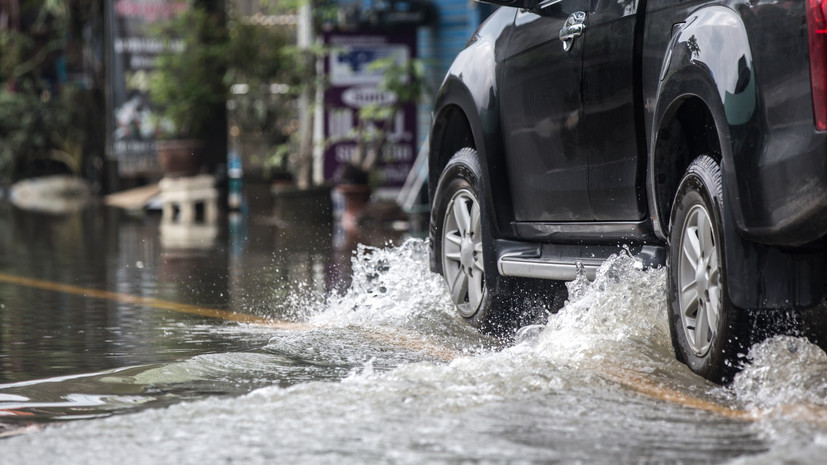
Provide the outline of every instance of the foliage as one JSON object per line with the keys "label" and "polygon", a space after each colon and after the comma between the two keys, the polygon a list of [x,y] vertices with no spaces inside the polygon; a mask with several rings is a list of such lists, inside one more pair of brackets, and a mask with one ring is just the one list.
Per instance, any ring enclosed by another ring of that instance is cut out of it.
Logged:
{"label": "foliage", "polygon": [[319,31],[331,27],[339,21],[340,4],[340,0],[280,0],[275,8],[279,10],[297,11],[303,6],[310,5],[313,15],[312,20],[314,30]]}
{"label": "foliage", "polygon": [[79,174],[97,143],[93,141],[96,131],[102,131],[103,116],[92,112],[101,103],[95,100],[97,88],[86,88],[66,82],[58,68],[68,61],[76,64],[82,62],[81,39],[85,21],[102,9],[102,3],[95,0],[32,0],[21,3],[20,15],[15,19],[26,18],[23,22],[11,21],[8,28],[0,28],[0,106],[0,183],[12,182],[25,177],[61,171]]}
{"label": "foliage", "polygon": [[80,174],[84,156],[83,147],[87,141],[88,133],[77,123],[85,118],[84,109],[88,107],[88,91],[74,87],[65,87],[59,95],[44,102],[43,94],[30,88],[30,84],[24,83],[17,92],[0,92],[0,133],[5,134],[0,140],[0,181],[8,182],[32,175],[47,174],[52,171],[65,169],[74,174]]}
{"label": "foliage", "polygon": [[[311,169],[313,162],[313,113],[316,109],[313,103],[317,94],[325,85],[325,73],[320,73],[317,65],[330,51],[318,41],[314,43],[290,45],[284,48],[284,61],[290,65],[280,81],[290,84],[289,97],[293,98],[292,103],[296,107],[284,109],[291,115],[288,126],[283,126],[284,142],[275,146],[272,152],[265,161],[265,168],[274,171],[288,171],[295,177],[300,188],[305,188],[311,185]],[[338,21],[339,5],[338,0],[281,0],[275,8],[299,13],[302,7],[309,6],[312,14],[311,20],[313,32],[328,29]]]}
{"label": "foliage", "polygon": [[[326,47],[317,43],[306,47],[291,45],[284,48],[284,61],[290,65],[280,79],[289,85],[289,93],[282,98],[289,102],[289,107],[283,109],[289,117],[288,124],[282,127],[283,138],[280,144],[275,145],[270,155],[265,161],[265,168],[271,171],[288,171],[297,177],[300,187],[308,187],[310,183],[310,175],[312,162],[313,130],[300,131],[300,127],[312,128],[313,112],[313,103],[317,90],[324,88],[326,76],[317,72],[317,63],[329,52]],[[301,98],[307,103],[307,111],[303,119],[299,108]]]}
{"label": "foliage", "polygon": [[264,25],[245,20],[232,20],[229,24],[230,42],[228,51],[230,59],[225,81],[233,87],[228,105],[230,119],[234,136],[254,136],[262,139],[270,146],[277,146],[283,143],[293,128],[293,122],[295,118],[295,90],[299,80],[290,50],[292,39],[291,31],[285,28]]}
{"label": "foliage", "polygon": [[[295,32],[288,28],[266,25],[248,18],[239,18],[232,6],[228,5],[224,34],[217,34],[213,29],[222,28],[210,23],[214,19],[197,9],[183,14],[157,33],[167,37],[178,37],[187,49],[182,55],[170,49],[159,58],[157,69],[150,78],[149,93],[152,100],[161,110],[161,128],[172,128],[161,137],[199,137],[204,131],[211,115],[209,108],[226,103],[231,128],[229,133],[234,137],[252,137],[260,139],[268,146],[278,149],[297,128],[295,101],[307,70],[292,43]],[[269,168],[286,169],[285,157],[278,157],[282,162]],[[275,10],[269,13],[278,13],[283,11]]]}
{"label": "foliage", "polygon": [[0,42],[3,52],[0,56],[0,79],[14,87],[14,81],[21,79],[30,79],[35,78],[44,72],[55,52],[59,51],[65,47],[65,35],[68,31],[69,25],[69,6],[57,0],[42,0],[41,2],[31,1],[22,4],[23,16],[29,16],[33,18],[24,31],[13,29],[0,31]]}
{"label": "foliage", "polygon": [[228,94],[224,76],[229,64],[229,42],[223,14],[211,12],[199,7],[194,7],[158,27],[156,33],[166,40],[167,46],[164,52],[158,56],[155,70],[149,78],[150,99],[159,107],[160,122],[159,127],[166,130],[157,135],[162,138],[204,138],[208,133],[215,109],[223,106]]}

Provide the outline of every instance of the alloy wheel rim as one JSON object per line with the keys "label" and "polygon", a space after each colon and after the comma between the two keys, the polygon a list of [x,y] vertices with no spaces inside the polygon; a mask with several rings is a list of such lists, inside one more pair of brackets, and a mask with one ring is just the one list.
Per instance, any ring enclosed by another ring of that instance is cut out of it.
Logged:
{"label": "alloy wheel rim", "polygon": [[463,317],[471,317],[477,312],[485,297],[483,254],[480,211],[479,203],[473,193],[466,189],[461,189],[454,194],[447,207],[442,232],[442,253],[443,271],[452,300]]}
{"label": "alloy wheel rim", "polygon": [[718,323],[721,316],[721,294],[720,271],[717,246],[710,216],[706,208],[696,204],[687,215],[682,232],[679,263],[680,305],[681,321],[689,347],[697,357],[705,357],[718,334]]}

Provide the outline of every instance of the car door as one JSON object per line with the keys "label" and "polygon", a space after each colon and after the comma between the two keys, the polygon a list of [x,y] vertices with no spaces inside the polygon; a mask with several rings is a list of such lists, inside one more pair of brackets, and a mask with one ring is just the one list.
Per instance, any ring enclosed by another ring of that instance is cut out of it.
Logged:
{"label": "car door", "polygon": [[593,11],[588,14],[582,38],[583,54],[583,111],[580,128],[589,165],[590,201],[596,221],[630,221],[643,219],[646,214],[646,200],[644,192],[645,140],[638,140],[638,125],[642,125],[642,117],[637,119],[635,100],[643,98],[635,92],[635,83],[641,79],[634,71],[641,68],[635,65],[635,36],[637,0],[597,0]]}
{"label": "car door", "polygon": [[587,153],[583,149],[579,125],[583,115],[581,92],[582,59],[582,41],[578,38],[573,40],[565,50],[559,34],[572,16],[587,10],[592,1],[580,0],[563,0],[547,7],[538,13],[522,10],[516,14],[514,30],[503,63],[500,91],[503,138],[515,217],[518,222],[547,222],[592,221],[594,217],[589,197]]}

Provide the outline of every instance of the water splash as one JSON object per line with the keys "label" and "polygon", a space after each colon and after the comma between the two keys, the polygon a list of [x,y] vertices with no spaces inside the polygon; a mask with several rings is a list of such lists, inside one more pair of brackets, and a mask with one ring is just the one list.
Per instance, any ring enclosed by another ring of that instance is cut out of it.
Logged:
{"label": "water splash", "polygon": [[735,376],[730,388],[737,399],[751,409],[768,409],[798,403],[807,403],[827,408],[827,353],[804,338],[788,336],[776,336],[756,345],[750,349],[747,359],[748,363],[741,372]]}
{"label": "water splash", "polygon": [[611,256],[598,270],[595,279],[592,283],[582,276],[567,284],[569,292],[569,302],[556,314],[551,316],[546,329],[540,336],[537,350],[549,356],[572,363],[586,359],[638,361],[654,358],[656,364],[672,357],[665,307],[665,270],[644,270],[640,261],[626,253]]}
{"label": "water splash", "polygon": [[359,245],[355,255],[352,260],[353,273],[351,285],[343,295],[331,294],[323,304],[318,305],[308,320],[312,325],[337,328],[354,327],[373,330],[380,328],[406,333],[413,333],[436,343],[447,344],[460,351],[473,351],[496,345],[496,341],[483,336],[464,322],[455,311],[445,288],[442,277],[429,271],[427,242],[419,239],[409,239],[399,246],[380,248]]}
{"label": "water splash", "polygon": [[756,421],[751,427],[757,436],[773,446],[770,450],[758,456],[736,460],[732,464],[817,463],[822,463],[827,451],[827,353],[804,338],[783,335],[771,338],[753,346],[748,353],[743,370],[736,375],[730,386],[720,389],[733,397],[735,403],[749,410]]}
{"label": "water splash", "polygon": [[343,296],[334,294],[328,297],[326,304],[311,319],[312,323],[337,326],[356,325],[374,326],[378,324],[407,326],[413,321],[437,317],[451,319],[451,306],[445,295],[444,286],[439,276],[429,271],[427,261],[427,244],[424,240],[410,239],[397,247],[376,248],[360,244],[352,260],[353,273],[351,284]]}

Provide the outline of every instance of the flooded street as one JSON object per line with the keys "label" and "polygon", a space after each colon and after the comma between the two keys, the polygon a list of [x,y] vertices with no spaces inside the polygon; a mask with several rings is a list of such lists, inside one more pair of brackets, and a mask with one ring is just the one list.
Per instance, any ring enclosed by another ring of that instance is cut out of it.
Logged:
{"label": "flooded street", "polygon": [[223,218],[218,228],[187,239],[166,236],[158,215],[130,216],[102,206],[63,216],[22,212],[4,204],[0,208],[0,426],[3,463],[332,463],[823,463],[827,447],[827,354],[802,338],[778,337],[752,349],[752,363],[727,389],[706,382],[674,360],[665,317],[663,270],[645,271],[634,259],[621,255],[604,264],[594,282],[578,281],[569,284],[569,302],[543,326],[523,328],[514,341],[501,342],[480,335],[455,314],[440,277],[429,273],[424,240],[385,236],[349,238],[333,227],[282,226],[264,214]]}

